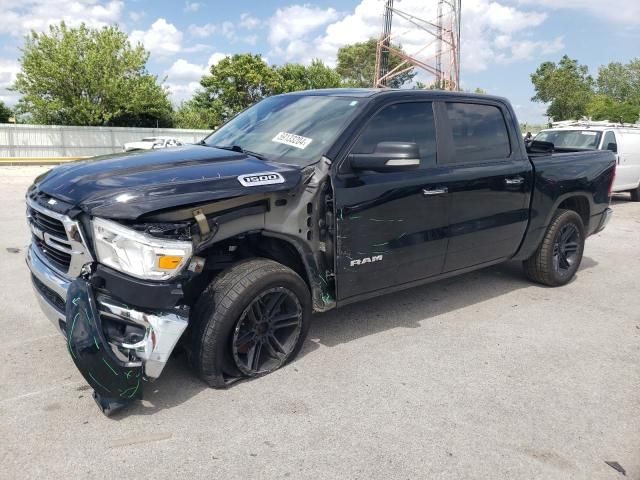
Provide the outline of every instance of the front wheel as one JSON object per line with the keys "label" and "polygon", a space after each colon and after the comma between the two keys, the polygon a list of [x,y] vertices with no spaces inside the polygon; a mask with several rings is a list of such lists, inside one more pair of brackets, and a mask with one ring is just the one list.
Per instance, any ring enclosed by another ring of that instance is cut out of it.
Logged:
{"label": "front wheel", "polygon": [[540,245],[534,254],[528,259],[523,262],[525,272],[528,278],[536,282],[550,286],[560,286],[566,284],[572,279],[579,267],[583,256],[585,238],[583,221],[576,212],[568,210],[559,210],[553,217]]}
{"label": "front wheel", "polygon": [[640,184],[637,188],[630,191],[631,199],[632,201],[636,202],[640,202]]}
{"label": "front wheel", "polygon": [[203,293],[194,310],[192,338],[192,362],[204,380],[212,387],[225,387],[234,380],[244,377],[256,377],[271,373],[293,359],[301,348],[309,328],[311,313],[311,296],[306,284],[297,273],[281,264],[271,260],[257,258],[240,262],[216,277]]}

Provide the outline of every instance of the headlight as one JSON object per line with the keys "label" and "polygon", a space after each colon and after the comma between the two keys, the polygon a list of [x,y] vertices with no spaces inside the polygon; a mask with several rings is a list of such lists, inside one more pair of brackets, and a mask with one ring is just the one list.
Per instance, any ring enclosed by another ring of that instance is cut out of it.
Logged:
{"label": "headlight", "polygon": [[152,280],[167,280],[177,275],[190,259],[192,252],[192,243],[183,241],[158,239],[138,232],[114,222],[94,217],[92,224],[95,248],[98,260],[105,265],[138,278]]}

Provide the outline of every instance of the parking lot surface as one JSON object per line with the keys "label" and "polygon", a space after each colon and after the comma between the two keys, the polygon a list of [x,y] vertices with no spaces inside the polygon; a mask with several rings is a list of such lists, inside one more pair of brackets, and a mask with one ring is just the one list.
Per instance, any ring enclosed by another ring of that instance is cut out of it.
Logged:
{"label": "parking lot surface", "polygon": [[43,167],[0,167],[0,448],[1,478],[162,478],[255,479],[259,478],[438,479],[614,479],[626,477],[604,462],[617,462],[631,479],[640,479],[640,203],[630,203],[627,195],[615,196],[613,219],[605,231],[589,239],[578,277],[566,287],[551,289],[525,281],[518,264],[506,264],[358,304],[316,316],[300,358],[274,374],[221,391],[207,388],[189,369],[184,355],[174,357],[158,382],[146,385],[146,399],[113,418],[104,418],[92,400],[90,390],[71,361],[63,340],[39,311],[23,257],[30,238],[24,218],[24,191]]}

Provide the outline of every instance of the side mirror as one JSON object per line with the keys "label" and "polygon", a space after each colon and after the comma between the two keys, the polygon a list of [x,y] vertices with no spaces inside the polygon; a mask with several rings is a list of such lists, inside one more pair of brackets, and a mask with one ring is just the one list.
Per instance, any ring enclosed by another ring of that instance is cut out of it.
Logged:
{"label": "side mirror", "polygon": [[611,142],[607,145],[606,149],[614,153],[617,153],[618,149],[617,147],[617,143]]}
{"label": "side mirror", "polygon": [[349,155],[349,161],[350,165],[353,170],[368,170],[380,172],[386,172],[407,170],[420,168],[420,154],[418,144],[410,142],[381,142],[377,144],[373,153],[353,153]]}
{"label": "side mirror", "polygon": [[551,142],[542,141],[536,140],[531,141],[526,147],[527,153],[534,154],[552,154],[555,148],[554,144]]}

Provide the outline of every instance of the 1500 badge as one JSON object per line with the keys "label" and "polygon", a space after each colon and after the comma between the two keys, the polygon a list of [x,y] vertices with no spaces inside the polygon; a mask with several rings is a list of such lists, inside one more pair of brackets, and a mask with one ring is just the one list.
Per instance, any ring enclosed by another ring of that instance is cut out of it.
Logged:
{"label": "1500 badge", "polygon": [[247,174],[238,176],[238,181],[245,187],[277,184],[284,183],[285,181],[284,177],[278,173],[274,172],[262,172],[264,173]]}

